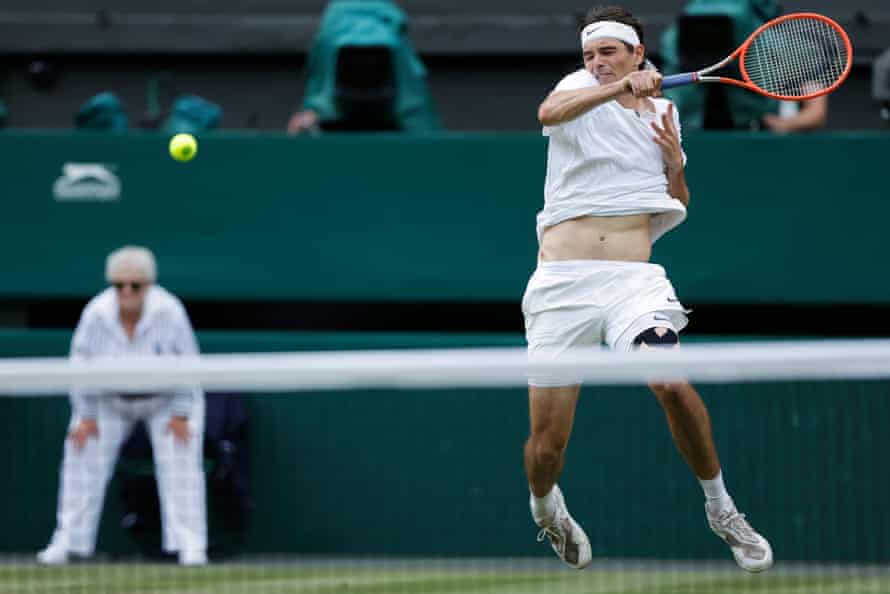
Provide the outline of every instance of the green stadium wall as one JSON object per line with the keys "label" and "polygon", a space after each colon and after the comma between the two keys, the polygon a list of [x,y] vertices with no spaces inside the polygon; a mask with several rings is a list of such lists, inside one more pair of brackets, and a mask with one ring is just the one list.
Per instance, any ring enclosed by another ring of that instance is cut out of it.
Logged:
{"label": "green stadium wall", "polygon": [[[383,390],[249,395],[251,480],[256,507],[250,527],[233,548],[211,508],[211,542],[237,552],[262,554],[370,556],[550,556],[548,548],[535,542],[535,529],[529,517],[521,451],[527,432],[527,402],[523,389],[411,391]],[[884,456],[890,449],[890,433],[883,430],[890,413],[883,382],[825,382],[700,386],[709,407],[728,485],[741,509],[772,542],[778,560],[830,560],[856,562],[890,562],[890,514],[886,514],[889,485]],[[562,484],[574,514],[591,537],[595,556],[608,558],[727,559],[728,553],[705,525],[700,488],[675,451],[658,405],[644,389],[587,387],[583,393]],[[0,435],[0,465],[7,475],[0,512],[4,533],[0,552],[33,552],[47,543],[53,527],[59,464],[69,408],[65,397],[12,398],[0,398],[5,429]],[[204,352],[236,352],[521,345],[521,336],[200,332]],[[0,357],[64,355],[68,349],[69,331],[0,331]],[[138,549],[121,527],[118,486],[111,484],[99,536],[101,553],[131,555]]]}
{"label": "green stadium wall", "polygon": [[[91,297],[103,284],[101,263],[109,251],[125,243],[147,244],[158,253],[161,281],[184,299],[315,299],[431,301],[518,301],[536,260],[535,214],[542,205],[546,142],[536,134],[397,136],[330,135],[319,138],[292,138],[281,135],[217,134],[201,139],[198,158],[184,165],[167,156],[166,137],[151,133],[122,135],[46,132],[6,132],[0,135],[0,158],[4,164],[2,232],[0,236],[0,297]],[[791,136],[699,133],[686,138],[692,199],[688,222],[656,244],[654,260],[665,265],[682,299],[690,303],[890,303],[890,288],[883,265],[890,243],[885,224],[890,217],[890,194],[883,180],[890,135],[861,133]],[[98,185],[69,184],[73,164],[100,164]]]}

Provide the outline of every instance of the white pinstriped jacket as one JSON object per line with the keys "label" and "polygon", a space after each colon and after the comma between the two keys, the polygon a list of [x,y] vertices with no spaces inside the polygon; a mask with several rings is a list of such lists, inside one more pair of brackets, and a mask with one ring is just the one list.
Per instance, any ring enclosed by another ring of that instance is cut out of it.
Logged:
{"label": "white pinstriped jacket", "polygon": [[[71,359],[79,360],[102,356],[118,357],[154,355],[197,355],[199,351],[196,338],[184,307],[179,299],[160,286],[151,285],[145,298],[142,315],[138,323],[132,341],[128,337],[119,319],[119,308],[117,295],[114,288],[109,288],[96,295],[84,308],[72,339],[70,354]],[[101,391],[74,388],[70,394],[72,408],[79,417],[95,418],[98,411],[98,399],[109,394]],[[189,416],[195,398],[203,395],[199,387],[181,389],[173,393],[173,415]]]}

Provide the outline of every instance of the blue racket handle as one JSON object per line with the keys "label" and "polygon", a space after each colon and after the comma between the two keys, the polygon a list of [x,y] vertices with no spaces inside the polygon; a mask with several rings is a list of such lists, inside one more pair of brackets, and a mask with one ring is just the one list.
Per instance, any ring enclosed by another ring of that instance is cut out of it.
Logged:
{"label": "blue racket handle", "polygon": [[698,81],[698,73],[694,72],[680,74],[667,76],[662,79],[661,89],[667,89],[685,85],[692,84]]}

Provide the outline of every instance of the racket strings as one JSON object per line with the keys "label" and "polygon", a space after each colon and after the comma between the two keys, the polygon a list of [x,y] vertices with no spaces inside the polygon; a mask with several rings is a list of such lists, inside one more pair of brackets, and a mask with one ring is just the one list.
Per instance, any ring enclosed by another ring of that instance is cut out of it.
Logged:
{"label": "racket strings", "polygon": [[795,98],[803,97],[831,87],[843,77],[850,57],[842,34],[829,23],[816,18],[805,17],[785,20],[761,32],[748,47],[743,56],[744,66],[751,83],[772,94]]}

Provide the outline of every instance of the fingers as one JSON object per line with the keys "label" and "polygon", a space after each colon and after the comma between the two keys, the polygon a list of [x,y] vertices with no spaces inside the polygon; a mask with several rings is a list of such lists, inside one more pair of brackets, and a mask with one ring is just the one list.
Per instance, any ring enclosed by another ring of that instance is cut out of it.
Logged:
{"label": "fingers", "polygon": [[174,440],[184,445],[187,445],[191,437],[191,433],[188,426],[187,422],[174,420],[172,420],[168,423],[167,432],[173,434]]}
{"label": "fingers", "polygon": [[98,438],[98,427],[94,421],[84,420],[77,425],[77,427],[70,432],[69,437],[76,449],[80,450],[84,448],[91,435]]}
{"label": "fingers", "polygon": [[678,136],[672,121],[667,115],[662,115],[661,119],[662,121],[662,127],[660,127],[654,122],[651,124],[656,133],[667,141],[679,143]]}
{"label": "fingers", "polygon": [[772,131],[777,131],[780,127],[781,118],[774,114],[766,113],[762,118],[763,123]]}
{"label": "fingers", "polygon": [[663,129],[666,136],[668,136],[672,138],[676,137],[672,122],[667,114],[663,114],[661,117]]}
{"label": "fingers", "polygon": [[677,136],[677,131],[674,119],[674,106],[672,102],[668,102],[668,107],[666,112],[663,116],[663,120],[665,124],[665,128],[669,130],[673,136]]}
{"label": "fingers", "polygon": [[634,96],[640,98],[660,95],[660,90],[662,77],[659,73],[651,71],[640,71],[629,74],[628,79],[630,89]]}
{"label": "fingers", "polygon": [[632,91],[635,97],[640,98],[654,96],[657,90],[649,81],[632,82]]}
{"label": "fingers", "polygon": [[289,121],[287,127],[287,133],[292,135],[299,134],[302,130],[302,119],[300,114],[294,114]]}
{"label": "fingers", "polygon": [[672,147],[670,143],[656,136],[657,137],[653,137],[653,141],[660,147],[661,147],[663,151],[670,151]]}
{"label": "fingers", "polygon": [[666,167],[670,169],[681,167],[678,163],[682,164],[682,150],[676,137],[670,134],[668,130],[663,129],[653,122],[652,126],[656,133],[652,140],[661,148]]}
{"label": "fingers", "polygon": [[313,127],[317,125],[318,120],[316,112],[306,111],[294,113],[288,123],[287,132],[292,135],[298,135],[310,131]]}
{"label": "fingers", "polygon": [[84,447],[88,438],[88,434],[81,430],[76,430],[70,434],[70,439],[76,450],[82,450]]}
{"label": "fingers", "polygon": [[666,142],[671,142],[673,138],[669,131],[667,127],[663,128],[658,126],[657,122],[652,122],[651,126],[656,133],[656,140],[660,139]]}
{"label": "fingers", "polygon": [[659,74],[658,75],[656,81],[656,90],[654,94],[655,97],[661,97],[663,96],[662,89],[663,76]]}

